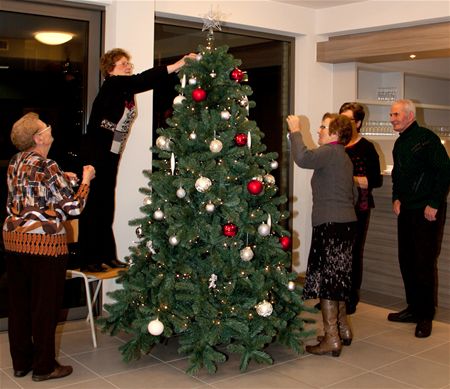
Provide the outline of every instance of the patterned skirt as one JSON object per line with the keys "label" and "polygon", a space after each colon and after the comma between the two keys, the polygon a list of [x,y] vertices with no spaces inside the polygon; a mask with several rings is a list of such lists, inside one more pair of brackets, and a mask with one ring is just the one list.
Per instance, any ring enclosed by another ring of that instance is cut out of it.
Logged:
{"label": "patterned skirt", "polygon": [[340,301],[344,301],[348,299],[350,295],[351,284],[352,250],[355,240],[356,222],[351,222],[347,223],[325,223],[313,228],[311,246],[308,261],[305,284],[303,292],[303,299],[308,299],[319,298]]}

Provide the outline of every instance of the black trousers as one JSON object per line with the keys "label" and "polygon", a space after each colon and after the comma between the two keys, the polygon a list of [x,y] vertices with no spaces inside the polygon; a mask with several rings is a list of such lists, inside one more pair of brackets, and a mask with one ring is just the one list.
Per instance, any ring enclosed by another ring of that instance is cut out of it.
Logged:
{"label": "black trousers", "polygon": [[434,318],[436,302],[437,268],[437,258],[439,256],[446,216],[446,203],[438,209],[437,220],[431,222],[425,219],[424,214],[424,208],[418,209],[406,209],[402,206],[398,219],[398,252],[400,268],[404,284],[407,304],[410,310],[416,315],[418,319],[431,320]]}
{"label": "black trousers", "polygon": [[55,332],[59,314],[62,305],[67,261],[67,256],[54,257],[22,254],[5,252],[7,274],[8,296],[8,333],[12,360],[14,370],[26,370],[32,366],[33,373],[39,375],[51,373],[55,367]]}
{"label": "black trousers", "polygon": [[362,283],[363,271],[363,261],[364,249],[370,217],[370,209],[366,211],[356,211],[357,220],[356,227],[356,232],[355,243],[353,247],[352,270],[352,282],[349,300],[349,304],[355,308],[360,298],[360,291]]}
{"label": "black trousers", "polygon": [[79,220],[79,255],[81,268],[91,264],[109,263],[114,260],[117,260],[116,245],[113,230],[113,226],[115,206],[115,193],[119,159],[119,155],[111,153],[106,153],[95,162],[96,176],[91,182],[89,196],[85,208],[81,214]]}

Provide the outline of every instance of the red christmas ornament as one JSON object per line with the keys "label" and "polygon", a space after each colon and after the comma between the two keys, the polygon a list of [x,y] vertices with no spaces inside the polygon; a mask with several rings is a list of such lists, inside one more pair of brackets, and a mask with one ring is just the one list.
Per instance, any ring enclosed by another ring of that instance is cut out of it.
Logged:
{"label": "red christmas ornament", "polygon": [[237,234],[238,228],[235,224],[231,223],[228,223],[223,226],[223,234],[228,237],[233,237]]}
{"label": "red christmas ornament", "polygon": [[255,195],[257,195],[261,193],[263,189],[263,184],[261,181],[254,179],[253,179],[247,184],[247,188],[250,194]]}
{"label": "red christmas ornament", "polygon": [[248,140],[247,134],[243,133],[239,133],[235,135],[234,140],[237,146],[244,146],[247,144],[247,140]]}
{"label": "red christmas ornament", "polygon": [[198,102],[202,101],[206,99],[206,91],[201,88],[195,88],[192,93],[192,97],[194,101]]}
{"label": "red christmas ornament", "polygon": [[242,81],[244,76],[244,72],[241,70],[237,68],[235,68],[231,73],[230,75],[231,79],[235,80],[236,82],[240,82]]}
{"label": "red christmas ornament", "polygon": [[280,243],[282,247],[285,251],[289,249],[291,245],[291,238],[287,236],[283,236],[279,238]]}

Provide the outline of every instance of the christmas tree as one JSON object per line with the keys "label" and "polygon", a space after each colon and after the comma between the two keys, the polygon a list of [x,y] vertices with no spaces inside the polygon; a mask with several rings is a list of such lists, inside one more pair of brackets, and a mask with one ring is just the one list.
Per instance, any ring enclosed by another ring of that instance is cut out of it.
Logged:
{"label": "christmas tree", "polygon": [[301,298],[302,288],[296,284],[297,274],[291,270],[290,235],[283,225],[290,214],[280,208],[288,199],[277,194],[276,179],[269,173],[278,166],[276,153],[265,153],[266,147],[262,142],[263,135],[254,122],[248,119],[249,109],[255,104],[247,98],[253,93],[246,83],[247,74],[239,69],[241,62],[228,53],[228,47],[214,47],[213,27],[215,22],[212,18],[205,47],[199,46],[197,60],[188,62],[179,73],[180,83],[176,88],[179,94],[174,100],[172,117],[167,120],[167,128],[160,128],[153,152],[153,170],[143,172],[149,180],[148,187],[140,189],[144,196],[143,217],[130,222],[136,229],[139,240],[129,251],[130,269],[119,277],[122,288],[109,294],[116,302],[105,307],[109,315],[99,320],[101,327],[112,334],[122,331],[132,334],[133,338],[121,348],[124,360],[128,361],[150,351],[153,345],[162,342],[167,338],[177,336],[180,344],[179,353],[189,356],[190,366],[187,373],[193,374],[204,367],[210,372],[216,372],[217,363],[226,361],[227,352],[241,354],[241,370],[245,371],[250,361],[273,363],[272,358],[264,350],[269,344],[277,342],[287,346],[299,353],[303,352],[302,340],[309,335],[299,314],[306,309]]}

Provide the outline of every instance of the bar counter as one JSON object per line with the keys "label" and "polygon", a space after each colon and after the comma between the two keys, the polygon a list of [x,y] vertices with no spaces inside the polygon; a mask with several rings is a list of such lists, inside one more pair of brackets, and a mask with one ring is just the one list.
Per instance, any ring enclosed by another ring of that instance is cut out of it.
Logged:
{"label": "bar counter", "polygon": [[[397,222],[396,217],[392,211],[392,183],[390,175],[384,175],[383,186],[374,190],[375,207],[372,211],[365,248],[363,278],[362,289],[397,297],[405,297],[403,283],[400,272],[397,253]],[[438,307],[450,308],[450,205],[447,208],[447,216],[442,243],[441,251],[438,261]],[[450,197],[447,202],[450,204]]]}

